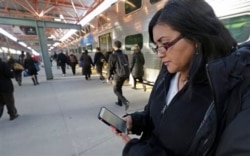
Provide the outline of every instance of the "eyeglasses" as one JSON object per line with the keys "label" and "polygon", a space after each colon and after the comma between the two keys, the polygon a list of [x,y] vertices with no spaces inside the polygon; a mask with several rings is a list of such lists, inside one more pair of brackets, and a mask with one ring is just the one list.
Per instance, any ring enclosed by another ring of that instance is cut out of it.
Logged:
{"label": "eyeglasses", "polygon": [[177,37],[177,38],[170,42],[163,43],[163,45],[158,47],[158,46],[155,48],[153,48],[154,53],[158,54],[159,53],[163,54],[171,47],[176,44],[179,40],[183,38],[183,36],[181,35]]}

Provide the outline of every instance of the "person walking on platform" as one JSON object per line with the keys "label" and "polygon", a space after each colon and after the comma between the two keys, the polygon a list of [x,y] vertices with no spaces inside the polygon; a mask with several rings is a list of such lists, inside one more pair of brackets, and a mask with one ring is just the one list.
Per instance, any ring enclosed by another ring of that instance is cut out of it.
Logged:
{"label": "person walking on platform", "polygon": [[250,79],[250,41],[239,46],[222,23],[216,16],[211,6],[204,0],[168,0],[163,8],[154,15],[149,24],[149,35],[150,39],[156,46],[153,50],[161,60],[163,64],[152,90],[148,103],[142,111],[129,114],[125,117],[128,134],[136,134],[142,136],[139,138],[132,138],[124,133],[117,133],[113,128],[113,132],[123,140],[126,144],[122,156],[229,156],[246,156],[250,155]]}
{"label": "person walking on platform", "polygon": [[96,67],[97,72],[100,76],[99,78],[100,80],[104,80],[105,79],[102,72],[104,63],[106,61],[105,58],[104,54],[102,53],[99,47],[96,47],[96,52],[94,56],[94,63]]}
{"label": "person walking on platform", "polygon": [[[22,84],[22,72],[24,68],[23,67],[19,62],[14,59],[12,55],[9,55],[8,58],[8,64],[13,71],[15,79],[19,86],[23,85]],[[18,68],[17,66],[18,64]]]}
{"label": "person walking on platform", "polygon": [[27,71],[29,76],[31,76],[31,78],[33,82],[34,85],[38,85],[39,84],[37,75],[38,73],[37,69],[35,65],[35,63],[39,63],[33,59],[30,53],[27,52],[26,55],[24,62],[24,67],[26,71]]}
{"label": "person walking on platform", "polygon": [[60,69],[60,65],[58,59],[58,55],[56,51],[54,51],[53,58],[53,59],[56,63],[57,69]]}
{"label": "person walking on platform", "polygon": [[135,45],[134,45],[132,49],[133,51],[133,53],[131,63],[130,71],[133,77],[134,82],[133,85],[132,89],[136,89],[137,80],[142,84],[144,91],[146,91],[146,87],[144,83],[143,84],[144,68],[145,61],[144,56],[140,49],[140,48],[137,44]]}
{"label": "person walking on platform", "polygon": [[116,40],[114,43],[114,53],[111,54],[109,60],[107,70],[108,68],[108,79],[110,82],[112,78],[113,79],[113,83],[112,81],[113,86],[113,90],[116,95],[117,95],[118,99],[118,101],[114,103],[119,106],[125,105],[125,109],[127,110],[129,106],[129,101],[123,96],[122,87],[125,81],[125,80],[129,78],[129,66],[128,59],[127,55],[122,52],[121,48],[122,44],[120,41]]}
{"label": "person walking on platform", "polygon": [[91,57],[88,55],[88,50],[84,50],[84,54],[83,52],[80,58],[80,62],[81,61],[83,62],[82,69],[82,75],[85,75],[85,79],[88,80],[92,79],[91,78],[92,71],[91,70],[91,66],[94,66],[94,64]]}
{"label": "person walking on platform", "polygon": [[20,65],[24,65],[24,61],[25,57],[24,51],[21,51],[21,53],[18,58],[18,62],[22,64]]}
{"label": "person walking on platform", "polygon": [[17,112],[17,110],[15,106],[15,101],[13,91],[14,93],[14,87],[11,78],[13,78],[13,73],[12,73],[10,68],[7,63],[3,62],[0,57],[0,118],[2,117],[4,109],[4,105],[6,105],[8,111],[9,117],[10,115],[10,120],[13,120],[19,116]]}
{"label": "person walking on platform", "polygon": [[58,62],[61,68],[63,76],[65,77],[66,71],[66,65],[68,62],[68,58],[67,57],[63,52],[62,50],[60,54],[58,54],[57,60],[58,58]]}
{"label": "person walking on platform", "polygon": [[72,53],[74,52],[70,53],[69,58],[71,69],[74,76],[76,73],[76,66],[78,63],[77,57]]}
{"label": "person walking on platform", "polygon": [[110,55],[114,52],[114,49],[112,47],[109,51],[105,52],[104,57],[105,55],[105,59],[108,63]]}

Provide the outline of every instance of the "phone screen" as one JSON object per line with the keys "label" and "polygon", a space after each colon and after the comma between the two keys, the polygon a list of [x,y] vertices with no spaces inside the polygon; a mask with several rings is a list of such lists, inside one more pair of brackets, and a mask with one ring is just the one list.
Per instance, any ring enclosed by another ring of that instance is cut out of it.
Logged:
{"label": "phone screen", "polygon": [[106,108],[104,107],[102,107],[99,113],[98,118],[108,125],[111,126],[112,126],[119,132],[127,133],[126,132],[126,121],[116,115]]}

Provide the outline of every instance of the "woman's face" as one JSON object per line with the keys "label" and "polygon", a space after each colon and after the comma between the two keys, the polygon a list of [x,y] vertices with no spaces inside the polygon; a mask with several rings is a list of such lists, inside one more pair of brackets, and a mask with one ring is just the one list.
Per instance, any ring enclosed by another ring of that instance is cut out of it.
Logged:
{"label": "woman's face", "polygon": [[[163,25],[155,25],[153,29],[153,37],[154,41],[158,48],[157,56],[162,60],[162,62],[167,68],[170,73],[183,72],[188,73],[190,64],[192,59],[195,52],[195,43],[180,36],[180,32],[173,30],[169,25],[165,24]],[[164,45],[168,45],[168,49],[167,46],[163,47]],[[170,43],[172,42],[173,44]]]}

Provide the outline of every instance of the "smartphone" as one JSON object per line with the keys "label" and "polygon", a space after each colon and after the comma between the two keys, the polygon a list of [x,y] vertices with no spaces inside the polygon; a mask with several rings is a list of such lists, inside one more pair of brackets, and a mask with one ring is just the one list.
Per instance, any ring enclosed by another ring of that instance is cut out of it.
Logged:
{"label": "smartphone", "polygon": [[121,118],[109,110],[105,107],[101,107],[100,111],[98,115],[98,119],[99,119],[109,126],[111,126],[115,128],[116,128],[116,130],[120,133],[126,133],[126,121]]}

